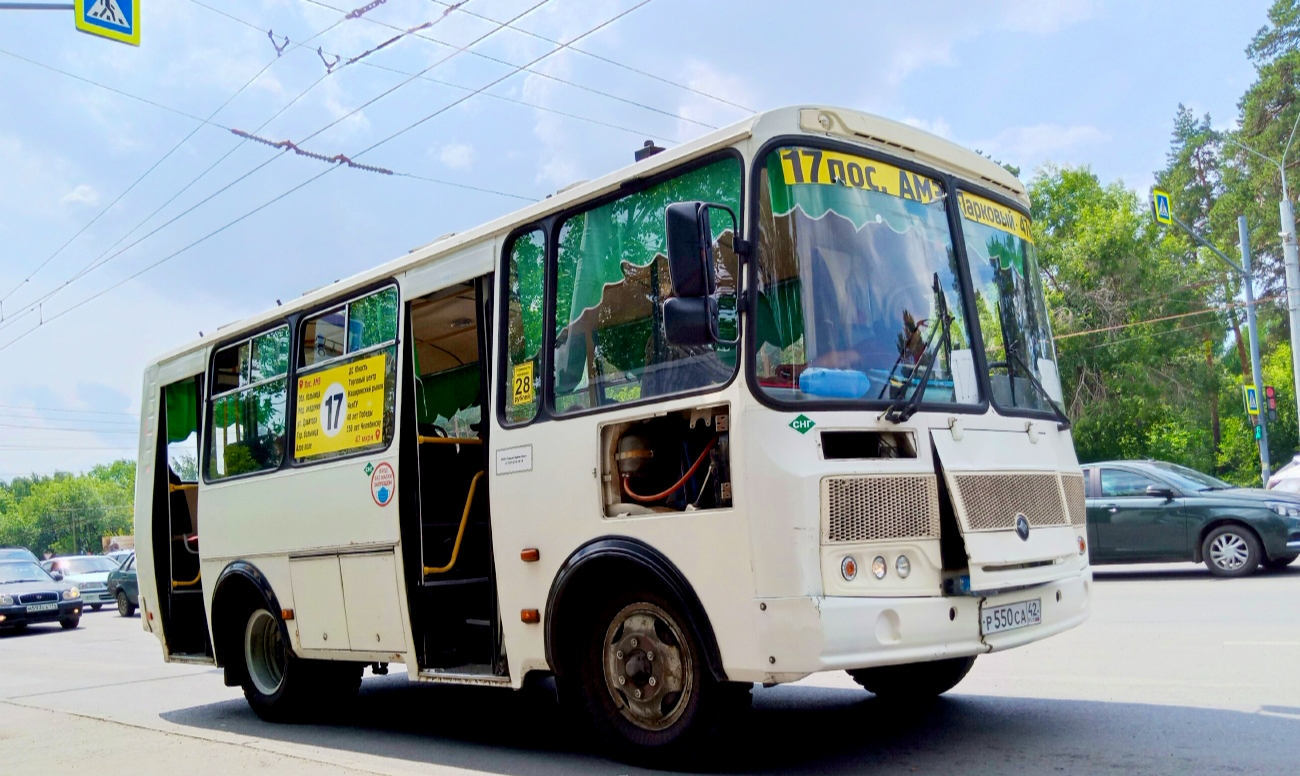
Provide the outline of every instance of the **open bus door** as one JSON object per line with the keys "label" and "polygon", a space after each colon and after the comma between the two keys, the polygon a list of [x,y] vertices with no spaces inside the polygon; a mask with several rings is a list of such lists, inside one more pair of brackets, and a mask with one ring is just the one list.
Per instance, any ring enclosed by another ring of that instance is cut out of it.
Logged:
{"label": "open bus door", "polygon": [[401,462],[405,480],[411,483],[411,472],[417,473],[418,492],[403,499],[403,543],[412,622],[421,669],[504,676],[492,549],[487,476],[487,400],[491,275],[455,285],[411,301],[408,310],[408,355],[403,383],[403,446]]}
{"label": "open bus door", "polygon": [[202,376],[195,376],[161,387],[155,450],[151,536],[158,604],[168,655],[173,658],[212,659],[213,653],[207,626],[199,558],[199,488],[200,434],[202,411]]}

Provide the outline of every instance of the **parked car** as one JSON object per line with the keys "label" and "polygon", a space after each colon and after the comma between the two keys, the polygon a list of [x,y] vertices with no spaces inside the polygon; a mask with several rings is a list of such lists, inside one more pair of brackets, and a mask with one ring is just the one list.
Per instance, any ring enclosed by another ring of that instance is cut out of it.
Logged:
{"label": "parked car", "polygon": [[59,571],[65,579],[78,587],[83,603],[96,611],[100,610],[105,603],[113,603],[115,599],[109,593],[107,587],[107,575],[118,566],[111,559],[101,556],[62,556],[45,561],[40,565],[48,571]]}
{"label": "parked car", "polygon": [[116,602],[119,613],[124,617],[129,617],[134,614],[139,604],[138,584],[135,563],[135,556],[132,551],[121,563],[118,568],[109,573],[106,581],[108,592]]}
{"label": "parked car", "polygon": [[1300,455],[1295,455],[1293,459],[1285,464],[1271,475],[1267,483],[1267,489],[1276,490],[1283,492],[1300,493]]}
{"label": "parked car", "polygon": [[104,556],[113,560],[119,567],[130,557],[134,555],[134,550],[126,549],[128,550],[115,550],[104,553]]}
{"label": "parked car", "polygon": [[1259,565],[1280,570],[1300,557],[1300,495],[1254,488],[1240,488],[1184,466],[1160,461],[1115,461],[1084,465],[1090,559],[1094,564],[1187,561],[1204,562],[1212,575],[1236,578],[1253,573]]}
{"label": "parked car", "polygon": [[31,551],[24,548],[0,548],[0,560],[27,560],[35,562],[37,558]]}
{"label": "parked car", "polygon": [[58,621],[64,629],[77,628],[83,608],[77,587],[65,581],[58,575],[51,575],[33,560],[21,559],[0,560],[0,629],[14,628],[22,629],[31,624]]}

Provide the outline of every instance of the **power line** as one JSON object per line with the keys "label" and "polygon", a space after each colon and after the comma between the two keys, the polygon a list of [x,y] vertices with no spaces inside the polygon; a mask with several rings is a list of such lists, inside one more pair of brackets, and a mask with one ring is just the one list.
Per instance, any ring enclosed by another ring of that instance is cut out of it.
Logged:
{"label": "power line", "polygon": [[131,430],[87,429],[69,428],[47,427],[5,423],[0,423],[0,427],[7,428],[21,429],[31,431],[40,431],[44,432],[48,431],[74,433],[115,434],[127,434],[136,435],[139,431]]}
{"label": "power line", "polygon": [[[610,58],[577,47],[568,47],[573,51],[628,71],[675,87],[738,109],[752,114],[757,111],[732,101],[709,93],[702,90],[628,65]],[[463,8],[464,3],[449,4],[441,0],[429,0],[435,4],[446,7],[448,12],[455,11],[495,24],[501,24],[499,21]],[[558,45],[558,41],[519,27],[507,24],[510,29],[551,44]]]}
{"label": "power line", "polygon": [[[543,72],[531,69],[535,61],[520,67],[509,61],[483,53],[471,51],[470,55],[498,63],[515,69],[512,73],[523,70],[539,77],[646,110],[710,129],[716,129],[716,126],[624,97],[596,89]],[[446,47],[457,48],[454,44],[434,38],[428,35],[416,34],[415,37]],[[338,12],[343,10],[319,0],[301,0],[304,2]],[[365,21],[397,30],[402,28],[376,19],[366,18]],[[519,17],[500,24],[504,27],[516,21]],[[568,45],[561,44],[561,49],[567,49]]]}
{"label": "power line", "polygon": [[[196,246],[339,168],[332,166],[178,250],[139,270],[131,275],[60,312],[0,346],[0,353],[47,323],[63,316],[132,280]],[[358,157],[371,151],[495,85],[556,53],[565,49],[569,45],[593,34],[651,2],[650,0],[641,1],[569,41],[502,76],[377,142],[353,156]],[[261,168],[265,163],[244,176]]]}
{"label": "power line", "polygon": [[11,409],[17,409],[49,412],[72,413],[106,415],[124,415],[130,417],[138,417],[136,413],[114,411],[74,410],[76,409],[43,407],[22,405],[0,404],[0,408]]}
{"label": "power line", "polygon": [[[1057,341],[1070,338],[1124,329],[1136,326],[1219,312],[1244,306],[1245,302],[1233,302],[1222,305],[1218,305],[1195,311],[1164,316],[1145,320],[1097,328],[1055,336],[1053,340]],[[1279,298],[1280,294],[1274,294],[1255,299],[1256,303],[1275,300]]]}

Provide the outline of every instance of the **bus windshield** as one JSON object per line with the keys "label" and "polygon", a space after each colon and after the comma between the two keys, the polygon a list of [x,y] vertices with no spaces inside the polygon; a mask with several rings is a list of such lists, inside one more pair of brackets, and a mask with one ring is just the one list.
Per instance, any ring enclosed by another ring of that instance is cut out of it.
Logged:
{"label": "bus windshield", "polygon": [[986,198],[961,191],[957,196],[980,324],[990,376],[993,404],[1005,408],[1052,411],[1045,392],[1058,403],[1062,396],[1051,330],[1043,293],[1036,249],[1032,240],[1029,217]]}
{"label": "bus windshield", "polygon": [[779,148],[770,153],[760,183],[759,286],[756,316],[755,369],[761,392],[778,401],[897,401],[911,399],[924,384],[923,402],[970,404],[979,402],[959,272],[945,205],[947,194],[940,181],[867,158],[822,149]]}

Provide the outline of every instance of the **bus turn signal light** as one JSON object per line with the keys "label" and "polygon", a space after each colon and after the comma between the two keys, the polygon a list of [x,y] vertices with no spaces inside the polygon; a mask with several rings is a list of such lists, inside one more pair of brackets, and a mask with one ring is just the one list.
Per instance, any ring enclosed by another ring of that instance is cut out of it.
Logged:
{"label": "bus turn signal light", "polygon": [[526,548],[521,551],[520,557],[523,562],[537,562],[540,558],[540,551],[536,548]]}
{"label": "bus turn signal light", "polygon": [[283,620],[288,621],[294,620],[294,610],[287,608],[282,610],[281,615]]}
{"label": "bus turn signal light", "polygon": [[521,612],[521,622],[529,624],[536,624],[540,622],[540,614],[538,609],[523,609]]}

